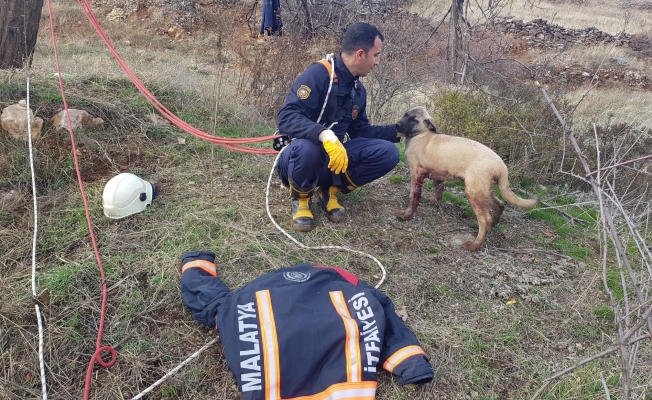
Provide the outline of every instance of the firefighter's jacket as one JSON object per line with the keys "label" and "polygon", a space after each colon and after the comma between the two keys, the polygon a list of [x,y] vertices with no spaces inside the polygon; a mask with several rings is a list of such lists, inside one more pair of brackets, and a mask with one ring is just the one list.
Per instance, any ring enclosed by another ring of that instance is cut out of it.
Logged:
{"label": "firefighter's jacket", "polygon": [[382,368],[397,375],[398,384],[425,383],[433,380],[434,372],[416,337],[396,314],[390,298],[346,271],[333,267],[321,267],[304,264],[283,268],[259,277],[233,292],[218,278],[213,253],[202,251],[186,253],[182,259],[181,293],[184,302],[196,320],[210,327],[217,327],[226,356],[227,363],[236,380],[245,400],[263,399],[267,400],[294,399],[310,400],[333,399],[374,400],[377,385],[376,370]]}
{"label": "firefighter's jacket", "polygon": [[366,90],[359,78],[351,73],[339,55],[334,60],[335,73],[339,82],[332,86],[326,109],[318,124],[317,121],[324,105],[330,82],[330,75],[325,66],[319,62],[314,63],[307,67],[305,71],[299,75],[293,84],[285,100],[284,104],[277,114],[276,123],[279,131],[286,135],[291,139],[308,139],[315,143],[319,143],[318,135],[332,123],[337,122],[331,129],[341,141],[347,133],[352,140],[359,137],[382,139],[394,142],[398,142],[395,124],[379,126],[370,124],[367,115],[367,95]]}

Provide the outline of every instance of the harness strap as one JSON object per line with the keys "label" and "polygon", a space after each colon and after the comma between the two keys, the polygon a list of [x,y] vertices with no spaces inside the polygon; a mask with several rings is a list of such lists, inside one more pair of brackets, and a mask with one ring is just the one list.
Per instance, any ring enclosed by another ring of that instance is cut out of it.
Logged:
{"label": "harness strap", "polygon": [[333,83],[338,83],[338,78],[335,72],[332,72],[332,67],[331,63],[327,60],[325,59],[324,59],[317,61],[320,63],[326,68],[329,76],[333,73]]}

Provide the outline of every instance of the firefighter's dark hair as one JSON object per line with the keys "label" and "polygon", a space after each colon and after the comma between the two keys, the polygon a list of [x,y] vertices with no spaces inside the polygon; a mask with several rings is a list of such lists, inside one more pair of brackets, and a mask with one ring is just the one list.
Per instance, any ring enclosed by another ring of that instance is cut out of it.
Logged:
{"label": "firefighter's dark hair", "polygon": [[342,53],[349,54],[355,53],[357,50],[361,49],[367,52],[374,46],[375,38],[379,37],[382,42],[384,38],[380,31],[373,25],[366,23],[355,23],[347,28],[342,41]]}

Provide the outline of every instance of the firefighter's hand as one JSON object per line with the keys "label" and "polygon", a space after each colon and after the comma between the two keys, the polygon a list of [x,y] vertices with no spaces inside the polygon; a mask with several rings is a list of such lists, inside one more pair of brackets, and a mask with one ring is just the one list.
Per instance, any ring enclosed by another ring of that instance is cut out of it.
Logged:
{"label": "firefighter's hand", "polygon": [[344,147],[332,130],[328,129],[323,131],[319,134],[319,139],[322,143],[329,157],[329,161],[328,168],[335,173],[339,174],[346,171],[348,166],[348,156]]}

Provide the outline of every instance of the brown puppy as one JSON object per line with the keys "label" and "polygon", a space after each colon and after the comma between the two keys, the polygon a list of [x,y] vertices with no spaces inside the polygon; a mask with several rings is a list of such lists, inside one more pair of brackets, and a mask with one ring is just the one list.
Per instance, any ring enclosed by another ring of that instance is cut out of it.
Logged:
{"label": "brown puppy", "polygon": [[490,228],[498,223],[504,210],[504,203],[494,195],[493,187],[497,184],[503,197],[511,204],[523,209],[533,207],[538,203],[537,199],[525,200],[515,195],[509,187],[507,168],[502,159],[492,150],[483,144],[466,138],[437,134],[434,122],[424,107],[416,107],[409,110],[396,125],[397,131],[406,137],[406,149],[405,156],[410,168],[411,179],[410,202],[406,210],[395,213],[397,216],[407,220],[411,219],[420,201],[422,185],[425,177],[431,179],[436,187],[436,202],[441,203],[443,195],[443,181],[463,180],[467,199],[478,220],[479,231],[475,241],[463,243],[463,247],[471,251],[477,250],[485,239]]}

